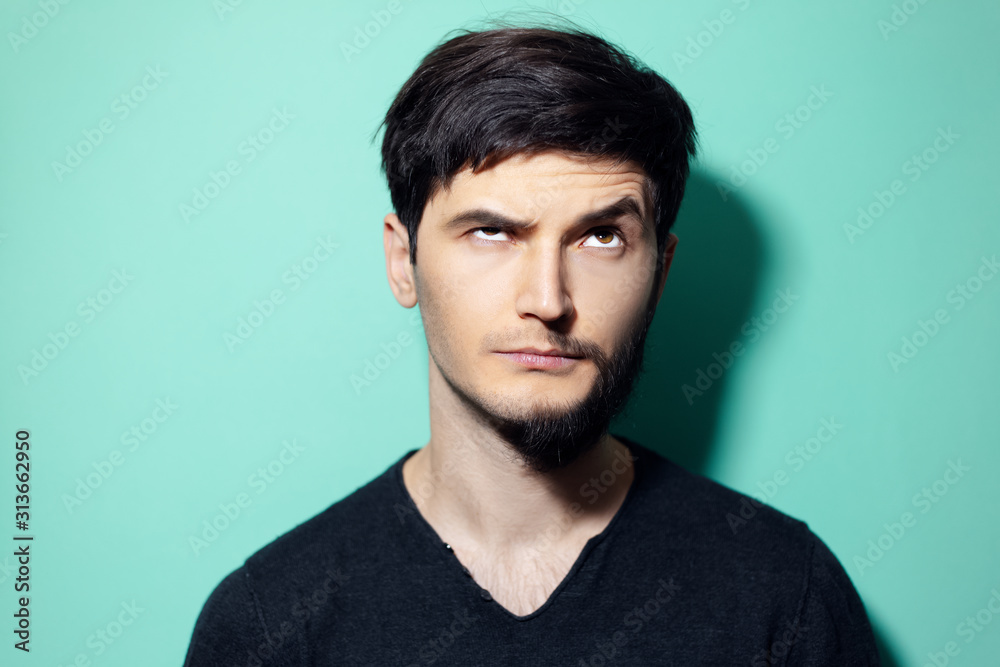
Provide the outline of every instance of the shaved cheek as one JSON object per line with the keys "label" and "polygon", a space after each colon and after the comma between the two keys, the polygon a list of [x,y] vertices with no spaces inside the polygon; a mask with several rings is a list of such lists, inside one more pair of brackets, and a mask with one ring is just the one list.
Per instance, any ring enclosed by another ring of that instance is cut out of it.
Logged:
{"label": "shaved cheek", "polygon": [[424,321],[425,334],[429,350],[433,359],[447,372],[454,373],[456,360],[454,355],[464,347],[463,339],[471,334],[464,325],[471,316],[463,302],[460,284],[442,280],[431,272],[415,273],[420,310]]}
{"label": "shaved cheek", "polygon": [[604,290],[600,298],[585,315],[586,321],[581,327],[582,335],[596,340],[610,338],[620,342],[625,337],[636,327],[641,326],[656,294],[651,293],[649,298],[643,298],[648,285],[633,283],[628,289]]}
{"label": "shaved cheek", "polygon": [[429,352],[433,360],[447,372],[451,373],[453,350],[450,340],[452,336],[461,335],[455,328],[443,320],[437,308],[437,300],[432,297],[420,303],[424,323],[425,335]]}

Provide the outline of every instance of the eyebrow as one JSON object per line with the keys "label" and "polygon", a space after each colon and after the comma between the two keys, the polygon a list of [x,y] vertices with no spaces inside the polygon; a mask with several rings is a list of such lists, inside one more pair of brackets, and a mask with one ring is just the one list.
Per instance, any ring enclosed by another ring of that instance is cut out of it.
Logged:
{"label": "eyebrow", "polygon": [[[445,231],[449,231],[471,222],[475,222],[494,227],[505,229],[521,230],[531,227],[533,223],[529,221],[512,218],[492,210],[481,208],[462,211],[452,217],[445,222],[443,227]],[[590,224],[618,219],[623,217],[631,219],[644,229],[646,225],[642,207],[636,198],[632,195],[627,195],[611,204],[598,210],[587,213],[577,219],[577,224]]]}

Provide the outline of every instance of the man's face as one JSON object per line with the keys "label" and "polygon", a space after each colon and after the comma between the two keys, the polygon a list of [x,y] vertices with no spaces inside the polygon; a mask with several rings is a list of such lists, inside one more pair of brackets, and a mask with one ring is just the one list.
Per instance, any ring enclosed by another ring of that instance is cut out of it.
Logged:
{"label": "man's face", "polygon": [[[449,190],[440,190],[426,205],[417,234],[417,258],[413,278],[431,358],[448,385],[481,423],[493,429],[529,467],[541,473],[565,466],[596,445],[612,419],[625,404],[641,366],[645,337],[663,285],[653,283],[656,261],[656,241],[651,212],[643,190],[645,175],[636,165],[613,167],[607,162],[586,161],[551,151],[528,157],[517,155],[473,176],[468,169],[457,174]],[[577,358],[553,358],[547,366],[509,352],[521,349],[560,350]],[[662,278],[666,277],[676,238],[671,234]],[[515,228],[482,215],[482,211],[519,222]],[[585,217],[617,203],[619,207],[602,218]],[[621,201],[627,197],[634,201],[635,215]]]}

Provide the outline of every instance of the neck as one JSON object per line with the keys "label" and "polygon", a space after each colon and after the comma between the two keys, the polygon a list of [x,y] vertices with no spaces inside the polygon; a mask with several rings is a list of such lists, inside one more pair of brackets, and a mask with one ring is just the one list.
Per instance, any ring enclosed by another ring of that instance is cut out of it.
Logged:
{"label": "neck", "polygon": [[431,440],[403,465],[404,482],[422,515],[445,541],[455,546],[490,551],[546,550],[578,542],[581,535],[594,535],[602,531],[620,507],[635,476],[629,447],[606,432],[594,446],[568,465],[548,473],[535,472],[518,460],[507,443],[464,411],[458,398],[446,391],[435,392],[432,377]]}

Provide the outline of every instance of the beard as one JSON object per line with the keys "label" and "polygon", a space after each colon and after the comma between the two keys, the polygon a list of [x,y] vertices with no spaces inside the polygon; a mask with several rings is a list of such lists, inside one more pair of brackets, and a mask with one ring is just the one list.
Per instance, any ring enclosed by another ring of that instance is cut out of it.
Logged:
{"label": "beard", "polygon": [[656,295],[654,290],[646,306],[630,324],[623,341],[608,355],[595,344],[574,342],[563,335],[549,330],[549,344],[591,360],[597,368],[597,376],[588,394],[572,405],[560,407],[546,406],[533,409],[529,414],[524,414],[520,404],[495,405],[488,402],[479,395],[465,390],[455,382],[434,359],[442,376],[462,402],[479,421],[494,431],[523,465],[538,473],[548,473],[567,466],[595,447],[606,434],[611,421],[627,404],[635,382],[642,371],[646,336],[655,312]]}

